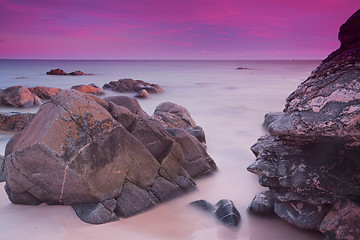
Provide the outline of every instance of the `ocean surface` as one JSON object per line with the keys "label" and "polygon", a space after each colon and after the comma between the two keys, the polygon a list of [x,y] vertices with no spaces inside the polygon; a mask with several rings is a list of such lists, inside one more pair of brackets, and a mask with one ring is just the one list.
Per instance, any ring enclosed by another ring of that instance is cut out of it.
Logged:
{"label": "ocean surface", "polygon": [[[286,97],[319,65],[320,61],[244,61],[187,61],[183,60],[171,61],[107,61],[49,60],[0,60],[0,88],[4,89],[11,86],[22,85],[29,87],[42,86],[56,87],[66,89],[74,85],[94,83],[101,87],[105,83],[123,78],[131,78],[159,84],[164,88],[165,92],[139,101],[144,110],[151,115],[158,104],[167,101],[175,102],[187,108],[198,125],[203,127],[206,135],[208,151],[217,164],[219,169],[214,175],[197,180],[198,190],[184,195],[146,212],[130,218],[102,225],[90,225],[79,220],[72,209],[66,206],[25,206],[12,204],[3,189],[4,183],[0,183],[0,225],[1,239],[118,239],[141,239],[154,240],[187,239],[201,240],[205,239],[278,240],[322,240],[321,234],[296,228],[275,217],[260,217],[248,213],[247,208],[256,193],[265,190],[257,183],[257,177],[247,171],[246,167],[256,159],[249,149],[265,131],[262,127],[264,114],[273,111],[283,111]],[[203,212],[186,205],[195,200],[204,199],[214,203],[223,198],[232,199],[242,216],[241,225],[237,228],[227,228]],[[82,76],[50,76],[45,73],[54,68],[60,68],[67,72],[78,70],[94,75]],[[12,133],[2,131],[0,135],[0,154],[3,154],[7,141],[11,138]],[[0,107],[0,111],[7,111],[37,112],[38,108],[20,109]],[[105,96],[120,95],[107,90]],[[245,70],[235,70],[239,67],[249,68]]]}

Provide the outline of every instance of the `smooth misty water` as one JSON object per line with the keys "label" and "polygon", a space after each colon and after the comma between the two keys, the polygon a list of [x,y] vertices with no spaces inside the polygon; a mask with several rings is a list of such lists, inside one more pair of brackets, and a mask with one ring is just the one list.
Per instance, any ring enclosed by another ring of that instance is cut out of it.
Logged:
{"label": "smooth misty water", "polygon": [[[197,180],[198,190],[171,201],[147,212],[128,219],[122,219],[118,222],[98,226],[86,224],[78,220],[71,208],[62,206],[42,206],[32,207],[10,204],[4,191],[0,189],[0,232],[6,231],[7,239],[17,239],[30,238],[45,239],[48,235],[55,239],[110,239],[217,239],[282,240],[318,240],[322,238],[319,233],[300,230],[276,218],[263,218],[248,214],[246,210],[254,195],[263,189],[257,182],[257,177],[245,170],[255,159],[249,148],[264,132],[262,124],[264,114],[271,111],[281,111],[284,107],[285,99],[310,73],[318,65],[320,61],[66,61],[0,60],[0,88],[18,85],[24,85],[29,87],[46,86],[69,88],[74,85],[94,83],[100,86],[107,82],[124,78],[140,79],[163,86],[165,92],[140,101],[141,105],[150,115],[158,104],[165,101],[172,101],[187,108],[197,123],[205,129],[208,151],[219,167],[219,171],[212,176]],[[242,215],[242,221],[239,228],[231,229],[223,226],[199,211],[185,206],[192,201],[202,198],[214,203],[223,198],[232,199]],[[77,70],[95,74],[88,76],[47,76],[46,72],[54,68],[60,68],[68,72]],[[3,131],[0,135],[0,150],[2,153],[11,134]],[[1,111],[17,111],[20,109],[10,109],[2,107]],[[238,67],[246,67],[252,70],[234,70]],[[106,96],[118,94],[107,90]],[[22,110],[35,112],[37,108]]]}

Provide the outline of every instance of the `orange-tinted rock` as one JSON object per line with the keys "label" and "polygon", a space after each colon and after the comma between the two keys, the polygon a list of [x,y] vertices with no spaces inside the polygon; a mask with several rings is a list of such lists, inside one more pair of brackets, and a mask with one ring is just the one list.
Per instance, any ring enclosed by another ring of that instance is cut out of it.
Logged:
{"label": "orange-tinted rock", "polygon": [[78,91],[83,93],[87,93],[91,94],[98,95],[104,94],[103,90],[95,86],[91,85],[75,85],[77,86],[72,86],[71,89],[74,89]]}
{"label": "orange-tinted rock", "polygon": [[57,88],[50,87],[38,86],[33,88],[29,87],[28,90],[36,95],[41,99],[50,99],[50,98],[55,96],[61,89]]}
{"label": "orange-tinted rock", "polygon": [[42,103],[38,96],[29,91],[26,87],[22,86],[13,86],[15,87],[10,87],[2,91],[2,100],[3,104],[7,106],[18,107],[29,107],[41,105]]}

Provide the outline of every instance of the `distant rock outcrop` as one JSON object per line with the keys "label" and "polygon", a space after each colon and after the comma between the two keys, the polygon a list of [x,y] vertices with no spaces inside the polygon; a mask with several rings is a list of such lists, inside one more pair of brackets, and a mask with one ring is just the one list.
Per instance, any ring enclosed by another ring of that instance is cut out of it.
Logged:
{"label": "distant rock outcrop", "polygon": [[73,72],[68,73],[61,69],[53,69],[46,73],[48,75],[71,75],[75,76],[82,75],[90,75],[92,74],[88,74],[78,70]]}
{"label": "distant rock outcrop", "polygon": [[262,209],[268,211],[272,204],[266,204],[273,201],[273,210],[278,216],[292,224],[302,228],[320,230],[328,239],[347,240],[360,239],[360,231],[358,227],[360,220],[360,92],[360,9],[340,28],[339,37],[342,46],[326,58],[317,69],[313,71],[308,79],[299,85],[297,89],[289,96],[283,113],[268,115],[266,123],[269,133],[258,139],[257,143],[251,148],[256,157],[256,162],[248,167],[249,171],[258,175],[260,185],[270,188],[270,194],[266,196],[269,200],[263,201],[258,198],[254,199],[253,209]]}
{"label": "distant rock outcrop", "polygon": [[4,170],[6,183],[5,188],[10,200],[14,203],[36,205],[41,203],[71,205],[79,217],[85,222],[97,224],[113,221],[121,217],[128,217],[141,212],[178,195],[195,188],[194,177],[210,173],[216,170],[215,162],[206,154],[205,148],[197,139],[181,128],[173,129],[166,129],[156,119],[134,113],[125,106],[136,99],[118,101],[114,97],[110,102],[92,95],[84,94],[74,90],[65,90],[60,92],[48,102],[43,104],[31,123],[22,131],[14,136],[6,146]]}

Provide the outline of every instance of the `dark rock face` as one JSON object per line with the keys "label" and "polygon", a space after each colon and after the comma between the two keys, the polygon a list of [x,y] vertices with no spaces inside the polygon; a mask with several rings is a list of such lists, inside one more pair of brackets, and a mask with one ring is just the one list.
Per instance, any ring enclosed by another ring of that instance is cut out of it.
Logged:
{"label": "dark rock face", "polygon": [[38,96],[30,92],[26,87],[22,86],[15,86],[4,89],[2,92],[2,103],[7,106],[18,107],[29,107],[41,105],[42,103]]}
{"label": "dark rock face", "polygon": [[214,205],[205,200],[198,200],[191,203],[189,204],[191,205],[199,208],[208,212],[212,214],[220,221],[225,224],[229,226],[235,227],[239,225],[241,218],[240,214],[231,200],[225,199],[223,199],[219,201]]}
{"label": "dark rock face", "polygon": [[24,129],[31,121],[35,114],[29,113],[21,113],[15,112],[17,113],[0,113],[0,128],[1,130],[14,131],[20,131]]}
{"label": "dark rock face", "polygon": [[[357,11],[340,29],[339,38],[341,42],[341,47],[327,57],[313,73],[289,96],[283,113],[269,115],[265,118],[269,133],[258,139],[257,143],[251,148],[256,157],[256,162],[248,167],[249,171],[259,175],[259,184],[269,188],[275,201],[274,208],[275,213],[285,220],[301,228],[321,230],[325,234],[327,239],[360,239],[360,235],[353,223],[359,223],[360,216],[358,212],[360,196],[360,90],[360,11]],[[351,207],[355,212],[345,212]]]}
{"label": "dark rock face", "polygon": [[[121,217],[128,217],[141,212],[196,187],[192,177],[187,170],[186,159],[189,154],[187,149],[157,121],[137,114],[113,101],[106,101],[92,95],[84,94],[74,90],[64,90],[42,106],[29,125],[22,131],[14,136],[6,146],[4,170],[6,183],[5,188],[9,198],[13,203],[35,205],[42,203],[52,204],[71,205],[83,221],[97,224],[115,220]],[[209,161],[198,154],[192,161]],[[200,175],[210,173],[210,169],[205,169],[196,173]],[[201,144],[198,140],[186,132],[192,139],[194,145]],[[212,171],[217,170],[214,162]],[[133,100],[122,100],[127,103]]]}
{"label": "dark rock face", "polygon": [[91,94],[98,95],[104,94],[103,90],[95,86],[91,85],[75,85],[77,86],[72,86],[71,89],[74,89],[78,91],[83,93],[87,93]]}
{"label": "dark rock face", "polygon": [[143,90],[145,90],[149,93],[159,93],[163,92],[163,89],[157,84],[152,84],[145,82],[141,80],[135,80],[131,79],[127,78],[129,79],[121,79],[117,81],[112,81],[104,85],[103,88],[108,88],[114,91],[121,92],[135,92],[133,93],[139,92]]}

